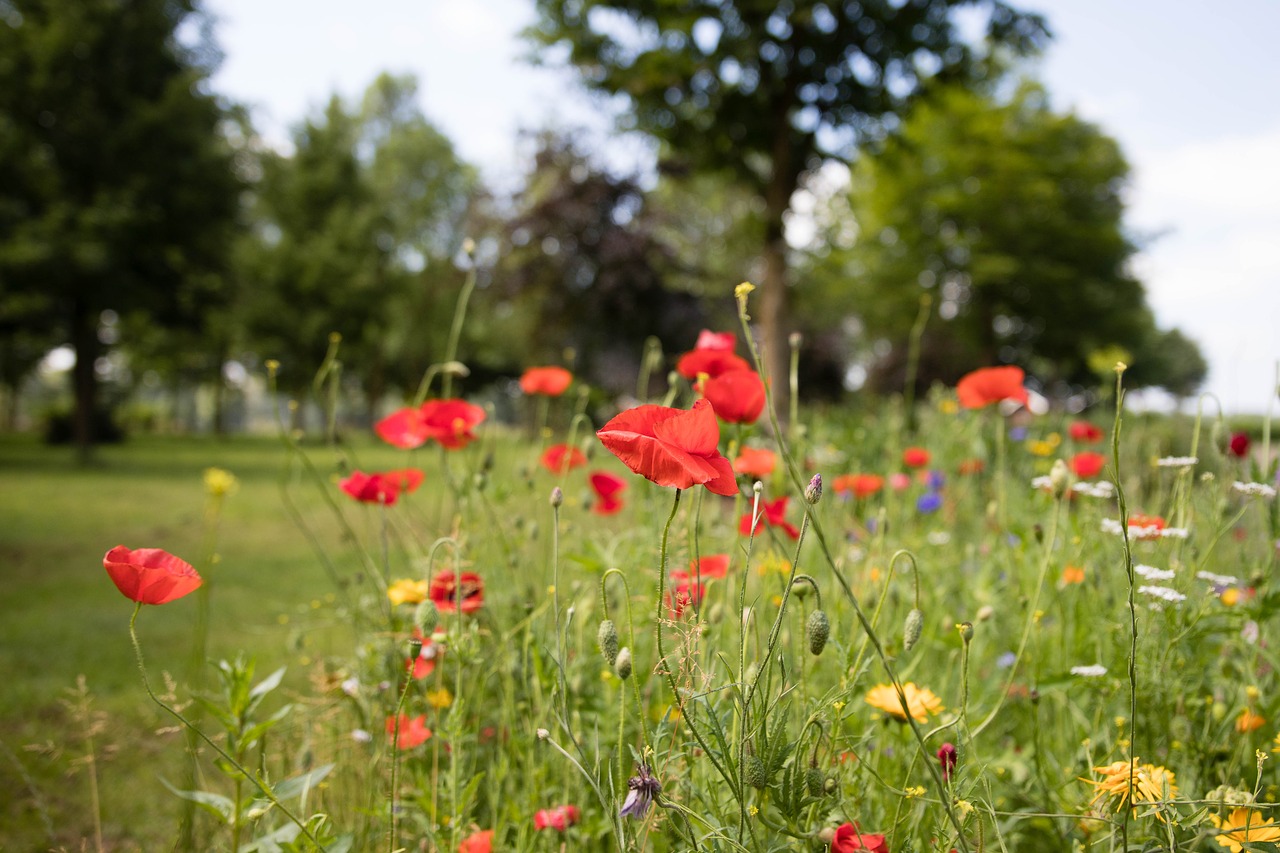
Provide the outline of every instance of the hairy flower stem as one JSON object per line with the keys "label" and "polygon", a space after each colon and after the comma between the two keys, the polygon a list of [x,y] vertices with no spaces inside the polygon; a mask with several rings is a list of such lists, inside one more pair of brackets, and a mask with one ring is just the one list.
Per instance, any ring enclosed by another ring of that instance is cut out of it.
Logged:
{"label": "hairy flower stem", "polygon": [[135,655],[135,661],[143,681],[144,687],[152,701],[176,719],[187,729],[195,732],[201,739],[238,772],[251,781],[267,800],[299,828],[305,837],[314,844],[317,850],[324,851],[324,847],[301,820],[279,800],[271,788],[255,775],[251,774],[245,767],[177,710],[165,702],[156,695],[150,683],[143,654],[136,630],[136,620],[142,607],[142,603],[137,603],[129,623],[129,631]]}
{"label": "hairy flower stem", "polygon": [[571,730],[569,712],[565,671],[565,662],[559,600],[560,589],[559,580],[559,506],[552,504],[553,519],[552,530],[552,588],[555,632],[556,636],[556,666],[561,713],[561,726],[572,743],[578,748],[577,742]]}
{"label": "hairy flower stem", "polygon": [[[608,602],[606,592],[606,581],[612,575],[617,575],[623,582],[625,593],[625,601],[629,647],[634,655],[635,645],[634,631],[631,608],[631,598],[628,584],[625,574],[619,569],[615,567],[608,569],[600,578],[600,589],[603,606],[603,612],[607,617],[608,611]],[[648,752],[650,748],[649,736],[645,722],[644,708],[639,686],[639,679],[633,676],[630,680],[633,688],[644,752]],[[627,778],[629,764],[624,755],[620,759],[622,766],[622,778]],[[619,752],[622,752],[620,739]]]}
{"label": "hairy flower stem", "polygon": [[388,853],[393,853],[397,849],[398,835],[398,774],[400,763],[400,751],[399,744],[403,707],[413,679],[413,671],[417,661],[410,661],[394,713],[394,727],[391,745],[392,755],[391,775],[389,797],[390,831],[388,837]]}
{"label": "hairy flower stem", "polygon": [[[1115,416],[1111,443],[1113,470],[1113,483],[1115,487],[1122,538],[1125,570],[1128,586],[1127,605],[1130,622],[1130,649],[1127,671],[1130,694],[1130,745],[1129,754],[1131,764],[1126,792],[1126,802],[1133,804],[1133,782],[1132,763],[1137,737],[1137,678],[1136,665],[1138,634],[1135,599],[1135,575],[1131,544],[1128,528],[1128,514],[1126,498],[1120,476],[1119,440],[1121,431],[1124,394],[1122,384],[1124,367],[1117,364],[1116,382]],[[1121,838],[1122,850],[1128,850],[1128,825],[1132,809],[1122,809]]]}
{"label": "hairy flower stem", "polygon": [[[475,261],[472,259],[457,302],[448,340],[444,363],[448,365],[456,360],[456,355],[469,300],[476,286],[477,274]],[[445,369],[442,387],[443,397],[448,398],[452,396],[452,370]]]}

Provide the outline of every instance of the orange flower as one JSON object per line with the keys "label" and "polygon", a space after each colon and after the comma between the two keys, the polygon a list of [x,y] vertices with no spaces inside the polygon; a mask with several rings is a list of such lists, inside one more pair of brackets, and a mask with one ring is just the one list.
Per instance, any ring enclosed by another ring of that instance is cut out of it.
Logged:
{"label": "orange flower", "polygon": [[[901,685],[906,699],[906,704],[912,718],[919,723],[925,723],[930,715],[936,715],[944,710],[940,700],[932,691],[926,688],[919,688],[912,682]],[[905,722],[907,718],[898,691],[891,685],[877,685],[866,694],[865,701],[873,707],[896,719]]]}
{"label": "orange flower", "polygon": [[1135,757],[1130,760],[1117,761],[1107,765],[1094,767],[1093,771],[1104,776],[1101,780],[1081,779],[1095,787],[1096,793],[1090,805],[1096,805],[1104,799],[1110,797],[1118,800],[1117,811],[1125,806],[1132,788],[1133,803],[1154,803],[1174,798],[1178,795],[1175,773],[1161,766],[1140,763],[1140,758]]}
{"label": "orange flower", "polygon": [[1223,833],[1215,837],[1216,842],[1234,853],[1242,853],[1244,843],[1271,843],[1280,842],[1280,826],[1270,818],[1265,818],[1250,808],[1234,808],[1228,818],[1223,818],[1215,814],[1207,815],[1214,825]]}
{"label": "orange flower", "polygon": [[1260,715],[1253,712],[1251,708],[1245,707],[1235,721],[1235,728],[1238,733],[1246,733],[1254,731],[1266,724],[1265,718]]}
{"label": "orange flower", "polygon": [[744,446],[733,464],[733,470],[737,473],[759,479],[767,477],[773,472],[776,466],[776,456],[774,452],[766,448],[757,448]]}
{"label": "orange flower", "polygon": [[923,467],[929,464],[931,457],[929,451],[923,448],[914,446],[904,449],[902,457],[903,462],[907,467],[916,468]]}
{"label": "orange flower", "polygon": [[1021,368],[1014,366],[980,368],[962,377],[956,387],[959,403],[966,408],[979,408],[1008,399],[1011,399],[1024,404],[1028,403],[1028,393],[1023,384],[1025,374]]}
{"label": "orange flower", "polygon": [[983,460],[978,458],[968,458],[960,462],[957,469],[958,473],[962,475],[971,475],[981,473],[985,468],[985,464]]}
{"label": "orange flower", "polygon": [[466,837],[460,844],[459,849],[459,853],[491,853],[494,833],[494,830],[483,830],[472,834]]}
{"label": "orange flower", "polygon": [[562,395],[572,382],[573,376],[567,369],[556,366],[532,367],[526,370],[519,381],[521,391],[527,395],[540,395],[555,397]]}
{"label": "orange flower", "polygon": [[[419,715],[410,719],[406,714],[399,715],[398,748],[402,750],[411,749],[420,745],[432,737],[432,732],[425,724],[425,715]],[[387,734],[395,738],[397,729],[397,718],[393,716],[388,716],[386,723]]]}
{"label": "orange flower", "polygon": [[860,500],[878,493],[883,487],[885,478],[871,474],[849,474],[836,477],[833,481],[832,487],[838,493],[851,494]]}
{"label": "orange flower", "polygon": [[1063,570],[1061,578],[1064,585],[1080,584],[1085,580],[1085,571],[1083,567],[1068,565]]}

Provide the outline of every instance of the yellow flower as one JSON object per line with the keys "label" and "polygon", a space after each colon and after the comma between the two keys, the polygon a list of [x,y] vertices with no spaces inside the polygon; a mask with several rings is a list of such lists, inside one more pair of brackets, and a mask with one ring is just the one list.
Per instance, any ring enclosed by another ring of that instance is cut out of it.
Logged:
{"label": "yellow flower", "polygon": [[939,404],[939,409],[942,414],[952,415],[957,413],[959,409],[956,401],[949,399],[943,399]]}
{"label": "yellow flower", "polygon": [[1235,721],[1235,728],[1238,733],[1246,733],[1251,732],[1263,726],[1266,722],[1265,718],[1260,715],[1254,713],[1252,709],[1245,707]]}
{"label": "yellow flower", "polygon": [[1230,607],[1238,603],[1240,596],[1240,590],[1234,587],[1229,587],[1220,594],[1220,600],[1223,605]]}
{"label": "yellow flower", "polygon": [[1105,766],[1094,767],[1093,771],[1104,776],[1101,780],[1082,779],[1097,788],[1091,806],[1108,797],[1117,799],[1117,811],[1123,808],[1128,797],[1132,778],[1133,803],[1155,803],[1174,798],[1178,794],[1175,773],[1161,766],[1140,763],[1140,759],[1135,757],[1130,761],[1117,761]]}
{"label": "yellow flower", "polygon": [[226,470],[214,467],[205,469],[203,477],[205,488],[209,495],[215,497],[222,497],[233,493],[239,485],[236,477]]}
{"label": "yellow flower", "polygon": [[1246,808],[1234,808],[1227,819],[1214,814],[1209,814],[1209,818],[1217,829],[1226,830],[1215,838],[1216,842],[1234,853],[1241,853],[1244,843],[1273,842],[1280,841],[1280,827],[1270,818],[1264,819],[1253,810]]}
{"label": "yellow flower", "polygon": [[[907,707],[912,718],[919,723],[925,723],[930,715],[939,714],[944,708],[939,698],[928,688],[918,688],[912,681],[902,685]],[[877,685],[866,694],[865,701],[873,707],[896,719],[905,722],[907,718],[902,706],[901,699],[896,689],[891,685]]]}
{"label": "yellow flower", "polygon": [[1052,455],[1061,442],[1061,435],[1056,433],[1052,433],[1043,440],[1032,440],[1027,443],[1028,450],[1034,455],[1041,457],[1047,457]]}
{"label": "yellow flower", "polygon": [[771,550],[761,561],[757,569],[758,574],[762,576],[766,575],[771,572],[775,572],[784,575],[788,575],[791,570],[791,563],[787,560]]}
{"label": "yellow flower", "polygon": [[387,595],[393,606],[403,604],[419,604],[427,598],[430,584],[425,580],[404,579],[395,580],[388,588]]}
{"label": "yellow flower", "polygon": [[426,697],[428,704],[437,709],[449,707],[452,703],[453,697],[449,690],[444,687],[440,687],[439,689],[427,692]]}

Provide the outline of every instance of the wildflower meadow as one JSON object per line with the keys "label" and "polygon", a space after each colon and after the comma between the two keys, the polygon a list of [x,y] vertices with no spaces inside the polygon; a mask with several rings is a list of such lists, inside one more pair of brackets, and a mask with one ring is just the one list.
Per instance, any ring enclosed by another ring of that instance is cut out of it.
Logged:
{"label": "wildflower meadow", "polygon": [[[517,384],[515,419],[500,423],[490,400],[463,398],[457,337],[411,398],[366,434],[296,432],[282,403],[277,440],[259,449],[264,468],[207,467],[149,502],[102,477],[82,511],[120,501],[140,517],[128,542],[95,528],[101,560],[66,571],[76,584],[118,589],[86,624],[51,624],[5,635],[35,662],[42,644],[61,653],[55,671],[75,670],[77,646],[114,676],[66,683],[64,711],[23,729],[32,749],[5,738],[6,821],[17,828],[0,850],[475,851],[1231,851],[1275,849],[1280,710],[1272,639],[1280,597],[1271,582],[1280,530],[1268,420],[1233,430],[1207,398],[1194,418],[1135,415],[1124,408],[1124,364],[1116,364],[1110,396],[1083,412],[1032,411],[1033,377],[1014,367],[986,367],[915,402],[896,400],[853,412],[808,404],[794,376],[766,376],[752,321],[752,287],[734,291],[740,327],[705,332],[629,400],[604,399],[563,365],[531,365]],[[313,387],[328,406],[340,391],[341,341],[334,339]],[[32,689],[6,713],[45,708],[57,700]],[[772,389],[790,381],[791,411],[777,412]],[[5,547],[19,554],[22,533],[9,531]]]}

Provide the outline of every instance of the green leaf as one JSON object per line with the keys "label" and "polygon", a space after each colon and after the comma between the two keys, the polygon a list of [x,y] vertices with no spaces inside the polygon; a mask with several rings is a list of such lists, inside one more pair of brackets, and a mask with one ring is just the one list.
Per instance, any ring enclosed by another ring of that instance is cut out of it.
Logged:
{"label": "green leaf", "polygon": [[317,768],[304,774],[290,778],[272,786],[273,792],[280,801],[304,795],[313,788],[328,775],[335,765],[331,763]]}
{"label": "green leaf", "polygon": [[162,784],[178,797],[196,803],[227,824],[231,823],[234,813],[234,804],[229,798],[206,791],[184,790],[178,789],[161,777]]}

